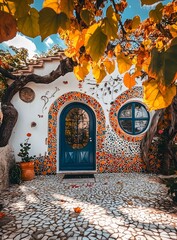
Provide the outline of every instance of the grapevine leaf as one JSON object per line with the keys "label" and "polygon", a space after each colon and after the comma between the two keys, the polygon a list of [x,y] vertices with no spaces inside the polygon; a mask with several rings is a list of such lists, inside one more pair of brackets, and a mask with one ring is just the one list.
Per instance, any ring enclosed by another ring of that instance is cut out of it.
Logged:
{"label": "grapevine leaf", "polygon": [[34,8],[31,8],[29,12],[24,16],[21,18],[19,18],[17,22],[19,31],[23,33],[25,35],[33,38],[39,35],[40,31],[39,30],[39,15],[38,11]]}
{"label": "grapevine leaf", "polygon": [[65,13],[62,12],[58,14],[52,9],[50,8],[45,8],[41,10],[39,14],[39,23],[42,40],[43,40],[50,35],[53,34],[57,33],[60,26],[63,29],[67,29],[68,19]]}

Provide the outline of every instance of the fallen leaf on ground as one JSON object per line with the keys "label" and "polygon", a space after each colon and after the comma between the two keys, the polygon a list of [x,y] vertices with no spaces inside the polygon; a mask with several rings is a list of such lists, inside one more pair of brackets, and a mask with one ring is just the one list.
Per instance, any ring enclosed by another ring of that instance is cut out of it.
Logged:
{"label": "fallen leaf on ground", "polygon": [[79,213],[83,210],[79,207],[75,207],[77,208],[74,208],[75,213]]}

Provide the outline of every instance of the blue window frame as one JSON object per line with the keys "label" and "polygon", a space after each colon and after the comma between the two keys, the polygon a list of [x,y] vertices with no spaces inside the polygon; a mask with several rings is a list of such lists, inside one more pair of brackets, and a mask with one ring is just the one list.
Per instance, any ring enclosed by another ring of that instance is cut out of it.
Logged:
{"label": "blue window frame", "polygon": [[146,130],[148,126],[150,118],[150,117],[149,113],[144,105],[138,102],[129,102],[127,103],[121,107],[118,113],[118,121],[120,126],[122,130],[128,134],[132,135],[136,135],[140,134]]}

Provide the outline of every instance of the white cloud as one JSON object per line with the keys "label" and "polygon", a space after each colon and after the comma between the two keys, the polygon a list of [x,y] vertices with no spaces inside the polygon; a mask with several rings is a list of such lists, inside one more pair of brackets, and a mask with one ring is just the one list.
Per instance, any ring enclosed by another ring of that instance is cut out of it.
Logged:
{"label": "white cloud", "polygon": [[48,47],[50,48],[51,46],[54,42],[49,36],[44,42],[47,46]]}
{"label": "white cloud", "polygon": [[26,37],[19,34],[17,34],[15,38],[14,36],[14,38],[10,40],[5,42],[6,45],[9,46],[13,46],[19,48],[21,48],[22,47],[27,49],[29,54],[29,58],[31,58],[35,55],[37,51],[36,46],[32,41],[26,38]]}

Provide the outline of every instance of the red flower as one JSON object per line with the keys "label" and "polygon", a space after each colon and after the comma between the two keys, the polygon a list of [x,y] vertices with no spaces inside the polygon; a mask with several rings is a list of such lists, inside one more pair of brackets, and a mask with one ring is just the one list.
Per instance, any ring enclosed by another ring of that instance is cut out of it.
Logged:
{"label": "red flower", "polygon": [[159,130],[158,132],[159,134],[163,134],[163,130]]}
{"label": "red flower", "polygon": [[27,137],[31,137],[32,134],[31,133],[27,133],[26,135]]}

